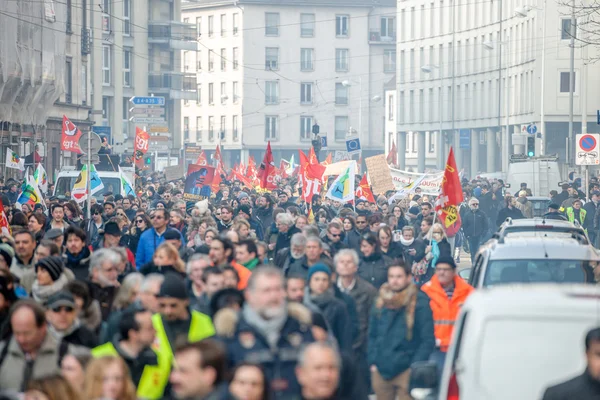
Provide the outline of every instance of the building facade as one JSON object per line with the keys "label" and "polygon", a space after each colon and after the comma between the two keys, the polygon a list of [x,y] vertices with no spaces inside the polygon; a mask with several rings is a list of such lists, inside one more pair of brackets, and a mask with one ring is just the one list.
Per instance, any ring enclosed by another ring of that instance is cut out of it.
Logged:
{"label": "building facade", "polygon": [[198,78],[198,99],[183,104],[182,121],[187,141],[211,153],[219,143],[227,162],[247,161],[250,154],[259,161],[269,140],[276,159],[288,158],[300,149],[309,149],[314,125],[319,125],[320,136],[327,136],[328,150],[344,150],[347,136],[360,136],[363,156],[384,151],[384,84],[395,74],[395,53],[396,23],[394,3],[354,0],[341,4],[326,0],[290,1],[284,5],[267,0],[245,0],[225,5],[220,2],[202,0],[183,4],[183,19],[196,23],[199,39],[197,52],[184,52],[184,71],[196,71]]}
{"label": "building facade", "polygon": [[[568,12],[554,2],[511,0],[507,2],[480,2],[468,0],[409,0],[397,2],[398,33],[397,52],[397,129],[393,136],[400,148],[412,148],[416,140],[417,168],[442,168],[449,146],[453,145],[458,165],[471,176],[484,172],[506,171],[510,154],[525,154],[526,126],[536,124],[536,155],[557,153],[564,161],[569,117],[569,36],[570,22]],[[574,133],[599,131],[594,121],[596,106],[592,101],[593,88],[599,85],[598,65],[589,63],[584,50],[578,45],[575,52]],[[430,136],[434,137],[434,146],[442,150],[434,162],[428,161],[426,156],[431,144],[427,144]]]}

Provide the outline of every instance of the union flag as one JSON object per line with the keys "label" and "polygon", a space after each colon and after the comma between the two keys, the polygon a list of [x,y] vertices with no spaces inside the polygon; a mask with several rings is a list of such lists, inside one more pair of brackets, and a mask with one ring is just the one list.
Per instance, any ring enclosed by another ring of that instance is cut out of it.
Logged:
{"label": "union flag", "polygon": [[461,226],[461,222],[460,215],[458,211],[458,206],[463,202],[463,193],[452,147],[450,149],[441,186],[441,192],[435,204],[435,210],[445,230],[447,235],[451,237],[456,235]]}

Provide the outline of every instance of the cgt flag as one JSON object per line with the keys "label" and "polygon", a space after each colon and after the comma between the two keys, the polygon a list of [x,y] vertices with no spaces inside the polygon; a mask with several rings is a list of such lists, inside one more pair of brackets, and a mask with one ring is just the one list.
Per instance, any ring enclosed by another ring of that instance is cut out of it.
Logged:
{"label": "cgt flag", "polygon": [[204,150],[202,150],[195,163],[195,165],[206,166],[208,165],[208,161]]}
{"label": "cgt flag", "polygon": [[364,173],[362,178],[357,189],[356,190],[356,194],[355,194],[358,199],[364,200],[370,203],[375,203],[375,199],[368,182],[366,173]]}
{"label": "cgt flag", "polygon": [[271,147],[269,140],[267,147],[263,160],[258,170],[257,177],[259,181],[259,185],[261,189],[266,190],[272,190],[277,188],[274,178],[275,174],[275,167]]}
{"label": "cgt flag", "polygon": [[149,134],[144,130],[136,126],[136,132],[134,146],[134,159],[137,164],[141,163],[143,157],[147,152],[149,148]]}
{"label": "cgt flag", "polygon": [[78,127],[73,124],[64,114],[63,116],[62,130],[61,141],[61,150],[66,151],[73,152],[79,154],[83,153],[78,143],[81,136],[81,132]]}
{"label": "cgt flag", "polygon": [[460,215],[458,211],[458,206],[463,202],[463,194],[459,176],[457,169],[452,146],[451,148],[448,157],[441,186],[441,192],[435,204],[435,210],[445,230],[447,235],[451,237],[456,235],[461,226],[461,222]]}

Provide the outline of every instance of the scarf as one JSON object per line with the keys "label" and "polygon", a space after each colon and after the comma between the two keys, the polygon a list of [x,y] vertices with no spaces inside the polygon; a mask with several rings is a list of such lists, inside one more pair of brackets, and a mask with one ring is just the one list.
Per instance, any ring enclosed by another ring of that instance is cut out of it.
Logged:
{"label": "scarf", "polygon": [[411,341],[413,337],[414,317],[417,299],[417,294],[418,290],[416,285],[412,283],[404,289],[398,292],[392,290],[387,283],[386,283],[381,286],[378,297],[375,304],[377,309],[380,310],[384,308],[394,310],[399,310],[405,307],[405,315],[407,328],[406,337],[407,341]]}
{"label": "scarf", "polygon": [[402,245],[407,246],[411,246],[414,242],[414,237],[409,240],[406,239],[402,236],[400,236],[400,241]]}
{"label": "scarf", "polygon": [[312,306],[317,308],[323,310],[326,305],[329,304],[334,297],[334,293],[333,288],[329,288],[328,290],[321,294],[317,295],[312,294],[309,288],[305,286],[305,292],[304,301],[307,306]]}
{"label": "scarf", "polygon": [[258,265],[259,261],[259,259],[257,258],[255,258],[253,259],[247,263],[242,263],[242,265],[251,271]]}
{"label": "scarf", "polygon": [[80,264],[81,261],[89,255],[89,249],[86,248],[88,247],[84,247],[80,253],[76,255],[71,254],[68,250],[64,252],[66,256],[69,264]]}
{"label": "scarf", "polygon": [[259,331],[263,335],[264,335],[270,347],[274,350],[277,346],[277,342],[279,341],[280,333],[288,317],[287,307],[285,307],[284,312],[279,316],[269,319],[264,319],[261,315],[248,305],[245,305],[242,310],[242,314],[244,318],[248,323]]}
{"label": "scarf", "polygon": [[68,336],[76,330],[81,326],[81,323],[77,317],[74,322],[68,329],[64,331],[57,331],[53,325],[49,323],[47,324],[48,328],[48,330],[53,337],[59,342],[65,337]]}
{"label": "scarf", "polygon": [[40,286],[37,278],[33,283],[31,292],[34,299],[37,303],[43,304],[54,294],[60,291],[68,284],[68,280],[63,272],[59,278],[50,285]]}

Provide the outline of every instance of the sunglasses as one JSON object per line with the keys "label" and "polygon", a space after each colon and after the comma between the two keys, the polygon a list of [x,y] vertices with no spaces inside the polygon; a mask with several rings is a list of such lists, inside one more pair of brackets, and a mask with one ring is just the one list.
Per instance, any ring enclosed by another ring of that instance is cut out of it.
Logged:
{"label": "sunglasses", "polygon": [[136,220],[135,222],[139,224],[140,223],[145,222],[142,220]]}
{"label": "sunglasses", "polygon": [[53,312],[60,312],[64,311],[69,312],[73,312],[74,310],[74,308],[69,306],[61,306],[53,308],[52,307]]}
{"label": "sunglasses", "polygon": [[334,234],[330,232],[328,233],[333,237],[339,237],[342,235],[340,234]]}
{"label": "sunglasses", "polygon": [[100,212],[94,212],[93,215],[102,215],[102,213]]}

